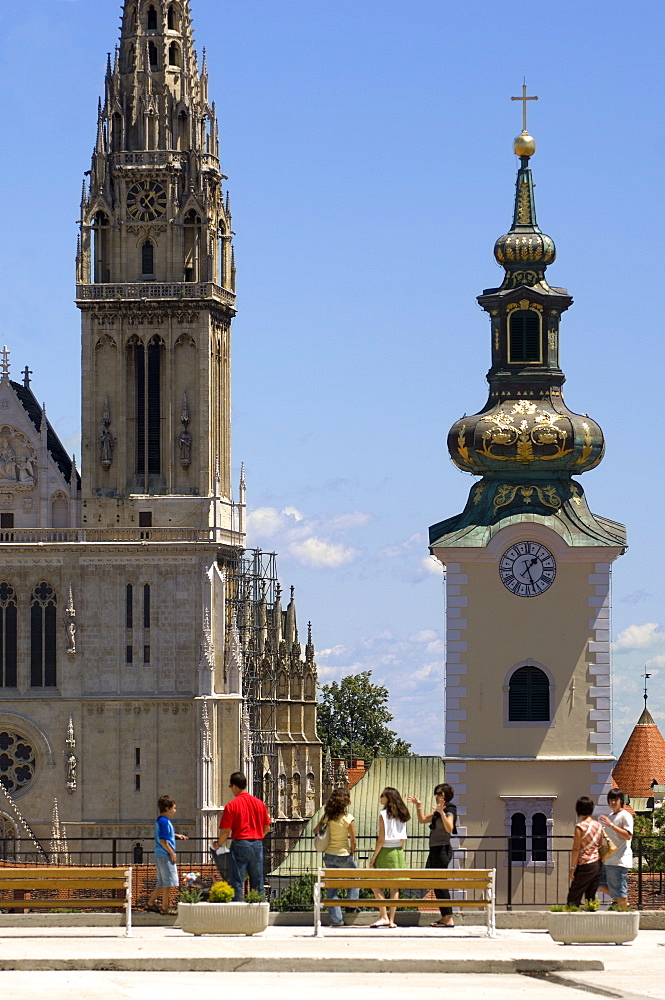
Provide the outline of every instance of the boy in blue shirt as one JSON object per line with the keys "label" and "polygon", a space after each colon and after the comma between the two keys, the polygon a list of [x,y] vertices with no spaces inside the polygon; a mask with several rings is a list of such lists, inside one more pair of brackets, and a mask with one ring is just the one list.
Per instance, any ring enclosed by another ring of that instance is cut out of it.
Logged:
{"label": "boy in blue shirt", "polygon": [[[177,888],[179,884],[176,860],[175,843],[176,839],[187,840],[187,836],[176,834],[172,821],[176,811],[176,802],[170,795],[162,795],[158,801],[158,806],[160,814],[155,823],[155,841],[154,858],[157,871],[157,881],[155,889],[151,893],[146,907],[147,911],[160,913],[164,915],[176,912],[169,909],[171,892],[172,888]],[[156,905],[157,898],[161,896],[161,906]]]}

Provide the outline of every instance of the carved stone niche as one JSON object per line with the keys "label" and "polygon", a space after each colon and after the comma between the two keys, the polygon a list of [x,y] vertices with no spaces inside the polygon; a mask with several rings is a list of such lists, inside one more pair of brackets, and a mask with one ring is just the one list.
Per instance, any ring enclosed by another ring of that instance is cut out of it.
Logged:
{"label": "carved stone niche", "polygon": [[35,449],[29,440],[24,434],[8,424],[1,424],[0,429],[0,493],[13,494],[30,491],[35,487],[37,472],[37,455]]}

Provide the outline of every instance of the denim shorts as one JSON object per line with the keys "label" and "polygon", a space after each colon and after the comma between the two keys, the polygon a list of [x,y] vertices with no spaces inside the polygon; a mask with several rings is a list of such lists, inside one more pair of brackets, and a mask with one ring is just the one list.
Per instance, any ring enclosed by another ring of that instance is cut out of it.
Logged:
{"label": "denim shorts", "polygon": [[612,865],[604,864],[601,879],[600,886],[606,886],[612,899],[627,898],[627,879],[628,869],[618,865]]}
{"label": "denim shorts", "polygon": [[156,888],[177,887],[179,883],[177,866],[168,856],[155,854],[154,858],[157,874]]}

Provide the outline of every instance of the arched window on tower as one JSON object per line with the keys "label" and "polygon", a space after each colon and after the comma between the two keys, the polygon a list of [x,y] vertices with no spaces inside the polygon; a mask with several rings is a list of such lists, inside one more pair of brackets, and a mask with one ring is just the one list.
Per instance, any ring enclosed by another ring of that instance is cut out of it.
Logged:
{"label": "arched window on tower", "polygon": [[135,46],[131,45],[128,50],[127,57],[127,71],[134,71],[136,63],[135,58]]}
{"label": "arched window on tower", "polygon": [[180,67],[181,64],[180,49],[179,45],[175,42],[172,42],[169,47],[169,65],[171,66]]}
{"label": "arched window on tower", "polygon": [[6,687],[13,688],[17,686],[17,606],[15,593],[12,587],[6,583],[1,583],[0,588],[0,687]]}
{"label": "arched window on tower", "polygon": [[140,476],[161,475],[161,375],[163,342],[157,337],[153,337],[146,349],[140,341],[132,344],[136,393],[136,474]]}
{"label": "arched window on tower", "polygon": [[167,21],[169,30],[179,30],[179,20],[178,13],[174,5],[172,4],[168,7]]}
{"label": "arched window on tower", "polygon": [[509,321],[509,355],[508,359],[510,363],[541,363],[542,359],[541,340],[541,318],[535,310],[516,310],[511,315]]}
{"label": "arched window on tower", "polygon": [[31,687],[56,687],[56,595],[52,587],[44,581],[35,587],[32,595],[30,612],[31,632]]}
{"label": "arched window on tower", "polygon": [[545,862],[548,860],[547,823],[547,818],[544,813],[538,812],[533,815],[532,820],[532,841],[531,860],[534,862]]}
{"label": "arched window on tower", "polygon": [[92,252],[94,283],[108,283],[110,279],[110,220],[104,212],[100,211],[95,214],[91,229],[92,237]]}
{"label": "arched window on tower", "polygon": [[189,147],[189,116],[183,111],[178,115],[177,128],[177,149],[180,151],[186,151]]}
{"label": "arched window on tower", "polygon": [[147,30],[157,30],[158,25],[157,22],[157,12],[154,6],[152,6],[148,9],[147,16]]}
{"label": "arched window on tower", "polygon": [[545,722],[550,721],[550,687],[549,680],[544,671],[537,667],[526,665],[518,668],[510,677],[508,699],[508,722]]}
{"label": "arched window on tower", "polygon": [[201,219],[193,209],[186,214],[184,221],[184,281],[189,282],[195,282],[200,280],[200,258],[201,236]]}
{"label": "arched window on tower", "polygon": [[523,813],[519,812],[513,814],[511,818],[510,839],[510,862],[526,862],[527,841],[526,836],[526,818]]}
{"label": "arched window on tower", "polygon": [[137,29],[137,17],[136,8],[132,7],[129,12],[128,19],[128,24],[130,33],[135,34]]}
{"label": "arched window on tower", "polygon": [[151,41],[148,44],[148,51],[150,67],[151,70],[156,71],[158,68],[158,54],[157,47],[155,43]]}
{"label": "arched window on tower", "polygon": [[145,240],[141,248],[142,277],[147,277],[154,276],[154,244],[149,240]]}

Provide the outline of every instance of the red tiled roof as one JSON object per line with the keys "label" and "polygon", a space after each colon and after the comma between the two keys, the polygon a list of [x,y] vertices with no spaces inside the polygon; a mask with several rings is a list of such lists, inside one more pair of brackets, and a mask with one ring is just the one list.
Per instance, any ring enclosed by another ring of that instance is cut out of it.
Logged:
{"label": "red tiled roof", "polygon": [[648,797],[652,795],[651,786],[654,779],[660,784],[665,784],[665,741],[651,715],[645,708],[613,770],[613,778],[616,786],[633,797]]}

